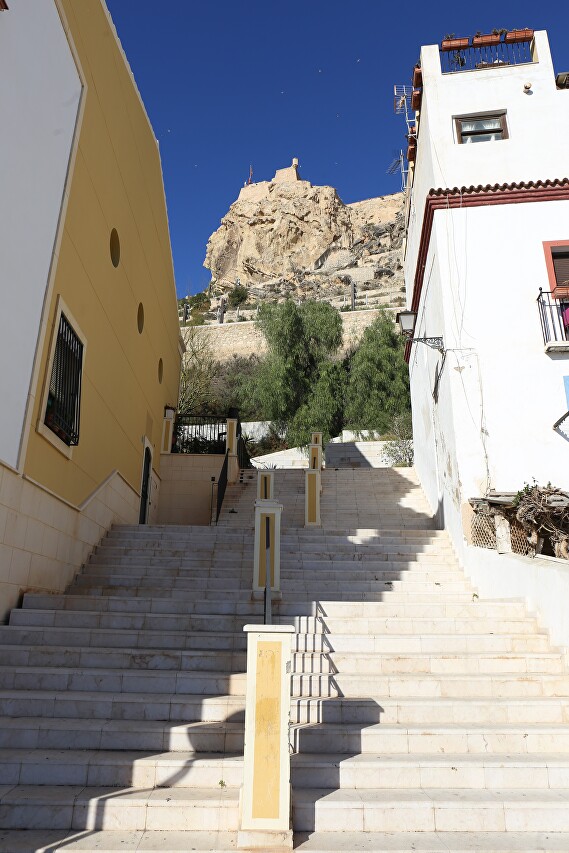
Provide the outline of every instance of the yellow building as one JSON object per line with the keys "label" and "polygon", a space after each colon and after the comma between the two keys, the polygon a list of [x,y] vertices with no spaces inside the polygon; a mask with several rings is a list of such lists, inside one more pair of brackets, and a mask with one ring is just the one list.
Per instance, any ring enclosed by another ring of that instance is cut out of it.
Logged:
{"label": "yellow building", "polygon": [[156,517],[164,407],[177,402],[181,354],[173,267],[158,145],[104,0],[10,0],[0,15],[0,75],[12,83],[0,93],[4,154],[0,177],[0,283],[0,365],[0,619],[27,589],[62,590],[112,522],[135,523]]}

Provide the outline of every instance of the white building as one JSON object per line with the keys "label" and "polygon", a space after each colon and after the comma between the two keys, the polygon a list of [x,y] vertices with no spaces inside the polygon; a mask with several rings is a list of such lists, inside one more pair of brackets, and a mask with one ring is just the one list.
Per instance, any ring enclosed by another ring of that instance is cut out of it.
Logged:
{"label": "white building", "polygon": [[452,537],[460,557],[467,563],[471,510],[467,499],[486,495],[488,490],[515,491],[534,480],[569,489],[569,417],[553,428],[569,409],[569,334],[563,326],[563,297],[569,296],[569,287],[560,286],[569,276],[569,90],[558,89],[546,32],[540,31],[518,43],[506,43],[503,35],[498,46],[481,50],[469,44],[463,49],[443,53],[437,44],[423,47],[415,82],[423,87],[415,92],[417,141],[415,162],[410,171],[405,269],[409,309],[417,312],[414,338],[442,336],[442,352],[421,343],[408,344],[416,466],[428,499]]}

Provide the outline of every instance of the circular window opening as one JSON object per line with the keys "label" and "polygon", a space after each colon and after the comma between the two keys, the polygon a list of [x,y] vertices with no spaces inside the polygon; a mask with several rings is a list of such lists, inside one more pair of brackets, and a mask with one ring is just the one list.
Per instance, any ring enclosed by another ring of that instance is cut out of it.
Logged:
{"label": "circular window opening", "polygon": [[118,267],[120,259],[120,243],[119,236],[117,230],[113,228],[110,235],[110,254],[113,265],[115,268]]}
{"label": "circular window opening", "polygon": [[162,383],[163,375],[163,362],[162,358],[160,358],[158,364],[158,380],[160,384]]}
{"label": "circular window opening", "polygon": [[139,303],[137,315],[137,325],[139,333],[142,333],[144,326],[144,308],[142,303]]}

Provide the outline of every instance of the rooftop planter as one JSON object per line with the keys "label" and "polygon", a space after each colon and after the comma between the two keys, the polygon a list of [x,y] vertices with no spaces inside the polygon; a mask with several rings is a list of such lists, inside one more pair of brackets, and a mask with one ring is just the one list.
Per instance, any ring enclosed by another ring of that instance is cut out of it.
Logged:
{"label": "rooftop planter", "polygon": [[412,81],[413,88],[418,88],[422,86],[422,70],[420,66],[416,65],[413,70],[413,74]]}
{"label": "rooftop planter", "polygon": [[508,31],[505,36],[506,43],[522,43],[531,41],[534,35],[534,29],[525,29]]}
{"label": "rooftop planter", "polygon": [[413,110],[417,111],[420,109],[422,94],[422,90],[418,89],[413,89],[411,96],[411,106]]}
{"label": "rooftop planter", "polygon": [[444,38],[441,44],[441,51],[450,51],[463,50],[469,47],[470,39],[468,38]]}
{"label": "rooftop planter", "polygon": [[501,39],[501,33],[492,33],[490,34],[485,34],[475,35],[472,40],[472,46],[477,47],[486,47],[496,45],[500,43]]}

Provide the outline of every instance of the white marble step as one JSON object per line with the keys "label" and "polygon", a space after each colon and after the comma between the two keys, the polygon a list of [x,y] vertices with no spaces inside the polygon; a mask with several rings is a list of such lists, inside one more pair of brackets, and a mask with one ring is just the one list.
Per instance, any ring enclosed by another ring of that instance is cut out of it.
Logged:
{"label": "white marble step", "polygon": [[[229,542],[222,545],[218,543],[206,543],[197,539],[189,540],[178,545],[162,542],[139,542],[135,540],[120,541],[103,539],[94,551],[94,555],[120,556],[154,556],[173,557],[210,556],[213,560],[217,557],[233,558],[237,555],[252,555],[254,550],[252,535],[245,544]],[[349,542],[342,538],[329,538],[325,541],[314,541],[293,540],[284,534],[280,541],[282,556],[293,554],[301,550],[303,554],[324,554],[328,556],[333,547],[333,553],[340,554],[382,555],[389,554],[408,555],[423,554],[455,557],[450,545],[436,542],[432,543],[400,542],[387,543],[379,542]]]}
{"label": "white marble step", "polygon": [[[234,698],[227,697],[225,704],[211,701],[203,702],[204,718],[197,721],[166,721],[143,719],[121,719],[103,718],[27,716],[2,717],[0,729],[0,747],[8,749],[15,748],[34,750],[77,750],[138,751],[142,750],[157,753],[168,752],[234,754],[243,754],[243,703],[238,707]],[[241,716],[241,720],[229,722],[218,716],[222,711],[231,718]],[[219,712],[216,720],[216,707]]]}
{"label": "white marble step", "polygon": [[[302,853],[338,853],[338,851],[357,851],[363,853],[376,853],[380,851],[398,853],[460,853],[535,853],[567,853],[569,849],[569,833],[559,832],[486,832],[481,830],[470,832],[424,832],[418,833],[394,832],[353,832],[346,830],[342,832],[323,832],[295,833],[295,851]],[[115,853],[115,849],[111,848],[107,853]]]}
{"label": "white marble step", "polygon": [[[384,675],[352,675],[341,672],[333,675],[293,674],[291,680],[293,696],[331,697],[336,695],[355,697],[415,697],[444,698],[493,697],[497,698],[550,696],[569,697],[569,680],[565,674],[524,674],[503,672],[496,674],[453,674],[423,675],[419,673]],[[190,680],[186,675],[176,676],[184,685]]]}
{"label": "white marble step", "polygon": [[[132,618],[127,616],[122,626],[119,618],[107,614],[85,613],[83,618],[73,611],[59,611],[55,627],[44,627],[43,618],[48,611],[17,611],[20,615],[8,626],[0,626],[0,646],[50,647],[65,646],[71,649],[78,647],[104,647],[160,650],[195,649],[246,650],[246,635],[242,632],[189,632],[184,629],[185,619],[181,617],[156,617],[158,629],[153,630],[132,628]],[[292,635],[292,649],[297,652],[334,652],[348,654],[462,653],[467,654],[490,653],[546,653],[551,651],[547,634],[521,634],[513,635],[486,634],[462,635],[444,634],[428,636],[355,634],[305,633]],[[98,627],[102,617],[117,621],[115,627]]]}
{"label": "white marble step", "polygon": [[[473,598],[475,599],[467,603],[437,602],[421,603],[415,602],[403,603],[392,603],[391,599],[378,604],[371,602],[341,602],[324,600],[316,602],[310,601],[290,607],[284,601],[279,604],[281,614],[295,616],[317,615],[338,618],[416,618],[439,617],[469,619],[511,619],[531,620],[522,602]],[[101,611],[126,615],[143,613],[164,615],[171,614],[179,615],[198,612],[202,602],[180,602],[148,597],[132,599],[118,596],[95,598],[88,596],[72,596],[61,594],[25,593],[22,608],[45,609],[53,613],[60,611]],[[230,603],[224,603],[227,613],[231,610]],[[22,612],[17,610],[12,613]]]}
{"label": "white marble step", "polygon": [[77,671],[92,668],[104,668],[105,670],[130,669],[134,672],[147,670],[160,671],[185,671],[196,673],[203,670],[225,673],[246,671],[246,650],[234,651],[229,643],[229,649],[206,649],[138,648],[120,648],[78,645],[72,648],[62,645],[26,646],[0,645],[0,686],[3,680],[3,667],[19,667],[22,674],[30,666],[35,673],[40,667],[51,667],[72,668]]}
{"label": "white marble step", "polygon": [[299,652],[335,652],[347,655],[372,654],[403,654],[413,653],[436,654],[519,653],[523,654],[537,652],[546,653],[552,650],[547,634],[474,634],[392,635],[375,635],[370,633],[352,634],[298,633],[293,636],[293,650]]}
{"label": "white marble step", "polygon": [[[24,647],[30,650],[30,664],[37,649],[48,648],[50,652],[54,647],[65,646],[67,651],[72,652],[76,649],[99,648],[125,649],[140,654],[143,649],[151,654],[164,652],[169,653],[180,651],[219,650],[222,654],[234,651],[245,651],[247,642],[245,632],[187,632],[183,630],[165,632],[161,630],[132,630],[125,626],[117,629],[91,628],[89,619],[85,620],[83,627],[77,618],[69,622],[70,627],[43,627],[39,618],[39,625],[33,625],[33,617],[37,611],[21,611],[31,615],[32,619],[28,622],[21,622],[21,628],[14,624],[7,626],[0,626],[0,654],[7,652],[9,647]],[[93,614],[96,624],[98,614]]]}
{"label": "white marble step", "polygon": [[[342,564],[320,562],[285,566],[281,562],[281,580],[293,583],[319,583],[323,581],[333,581],[345,587],[346,582],[368,582],[376,579],[386,581],[403,580],[411,582],[461,582],[466,585],[466,579],[458,572],[435,567],[425,567],[418,564],[411,568],[407,567],[403,569],[388,562],[378,565],[356,564],[352,563]],[[119,574],[134,577],[140,575],[155,575],[158,571],[160,577],[178,577],[191,578],[197,583],[214,579],[219,582],[227,579],[234,586],[250,587],[252,582],[252,564],[245,567],[191,566],[161,568],[156,566],[119,566],[112,563],[106,564],[89,564],[86,570],[91,575]]]}
{"label": "white marble step", "polygon": [[0,829],[68,829],[81,830],[104,829],[232,831],[237,830],[238,812],[238,789],[227,786],[196,788],[117,789],[108,787],[7,785],[0,787]]}
{"label": "white marble step", "polygon": [[336,651],[324,651],[320,652],[294,652],[293,657],[293,673],[323,673],[347,675],[366,675],[371,673],[377,675],[397,675],[405,673],[433,674],[437,676],[447,674],[488,674],[511,673],[552,674],[566,672],[561,653],[489,653],[485,652],[465,653],[408,653],[398,652],[377,654],[359,651],[355,654]]}
{"label": "white marble step", "polygon": [[[78,577],[68,590],[69,595],[79,594],[83,595],[100,596],[112,595],[161,597],[166,598],[174,597],[180,600],[194,600],[191,579],[176,579],[162,586],[157,585],[161,578],[155,577],[134,579],[134,583],[129,583],[127,578],[116,576],[102,579],[83,575]],[[472,601],[474,593],[468,592],[444,592],[433,586],[433,591],[424,591],[415,593],[404,588],[400,590],[393,590],[381,587],[377,592],[360,592],[356,599],[377,603],[387,600],[399,603],[412,601],[417,602],[437,602],[464,603]],[[213,602],[210,606],[214,613],[219,611],[220,605],[233,598],[233,603],[248,603],[250,596],[250,590],[229,590],[207,589],[201,591],[201,601]],[[296,602],[306,603],[307,593],[293,588],[286,590],[286,599],[289,604]],[[354,598],[354,594],[347,590],[335,595],[334,601],[350,603]]]}
{"label": "white marble step", "polygon": [[243,780],[243,756],[224,752],[214,753],[200,753],[185,751],[159,753],[128,750],[80,750],[74,749],[58,750],[6,748],[0,750],[3,783],[17,785],[73,785],[141,788],[162,787],[210,787],[214,790],[221,780],[229,787],[239,787]]}
{"label": "white marble step", "polygon": [[[0,691],[22,690],[47,691],[57,691],[64,695],[73,692],[128,694],[152,694],[154,700],[171,694],[189,697],[196,695],[245,695],[245,669],[228,671],[147,669],[141,660],[137,668],[109,668],[100,666],[102,662],[97,651],[93,650],[86,654],[92,655],[91,665],[82,668],[66,667],[60,664],[53,666],[25,666],[16,668],[12,666],[0,666]],[[245,663],[245,656],[240,655],[240,659]]]}
{"label": "white marble step", "polygon": [[[0,853],[74,853],[125,853],[125,851],[160,851],[160,853],[179,853],[188,849],[188,835],[186,831],[158,830],[91,830],[87,832],[62,830],[44,830],[0,830]],[[215,831],[211,832],[195,830],[191,832],[191,849],[200,853],[224,853],[236,850],[237,838],[236,832]]]}
{"label": "white marble step", "polygon": [[292,725],[291,738],[295,752],[356,754],[365,753],[381,754],[408,753],[412,755],[452,753],[468,753],[496,755],[505,754],[552,754],[557,756],[569,754],[569,725],[517,724],[441,724],[393,725],[373,724],[364,727],[347,723],[332,723],[304,725]]}
{"label": "white marble step", "polygon": [[356,723],[387,726],[401,725],[408,726],[434,725],[439,726],[494,725],[544,725],[569,723],[569,698],[549,697],[523,698],[437,698],[436,703],[431,699],[411,697],[374,699],[370,698],[353,699],[341,698],[318,699],[293,697],[291,704],[291,720],[295,723],[343,723],[349,725]]}
{"label": "white marble step", "polygon": [[293,791],[293,828],[298,831],[344,831],[346,827],[359,832],[459,832],[470,831],[521,832],[525,831],[542,832],[560,831],[569,833],[569,790],[546,791],[535,789],[493,791],[450,789],[398,789],[391,790],[372,789],[350,790],[306,789]]}
{"label": "white marble step", "polygon": [[[219,568],[227,567],[246,569],[253,559],[253,549],[247,552],[236,551],[211,555],[206,550],[178,553],[154,554],[145,552],[122,554],[116,554],[109,549],[91,556],[87,565],[161,566],[165,568],[169,566],[191,568],[205,562],[212,566]],[[422,565],[446,567],[446,571],[456,567],[456,558],[451,555],[428,553],[416,550],[405,553],[398,553],[394,549],[385,552],[339,551],[332,552],[339,562],[357,563],[372,568],[387,563],[395,564],[400,567]],[[317,565],[321,562],[334,562],[330,554],[322,550],[312,550],[300,549],[283,553],[283,565],[289,558],[291,567],[313,564]]]}
{"label": "white marble step", "polygon": [[[128,538],[138,541],[152,540],[161,542],[175,540],[190,542],[196,539],[206,541],[248,541],[252,535],[249,529],[195,526],[187,525],[151,525],[137,526],[120,525],[112,527],[108,534],[110,540]],[[402,541],[411,540],[440,541],[446,544],[450,543],[448,532],[443,530],[408,529],[404,531],[394,528],[356,526],[344,528],[300,528],[281,533],[283,541],[288,537],[292,540],[309,542],[335,539],[360,538],[364,542],[371,540]]]}
{"label": "white marble step", "polygon": [[569,789],[569,755],[559,756],[534,754],[493,756],[486,754],[400,755],[362,754],[358,755],[304,753],[291,756],[291,775],[294,788],[363,789],[424,789],[435,788],[476,790],[527,789],[530,780],[533,789],[549,790]]}
{"label": "white marble step", "polygon": [[[298,580],[281,577],[281,589],[288,598],[313,598],[319,595],[344,599],[349,595],[352,600],[357,598],[359,593],[366,594],[392,592],[401,594],[466,595],[471,599],[475,589],[459,578],[454,581],[418,580],[407,577],[387,579],[378,573],[371,580],[351,580],[348,592],[346,582],[342,583],[337,579],[321,579],[309,574]],[[155,568],[148,573],[143,569],[114,571],[101,567],[93,567],[94,571],[90,569],[76,578],[72,588],[93,587],[156,587],[167,578],[169,589],[192,590],[206,598],[217,592],[221,594],[233,592],[242,598],[250,597],[252,582],[233,578],[202,578],[188,577],[177,572],[173,575],[159,574],[159,569]]]}

